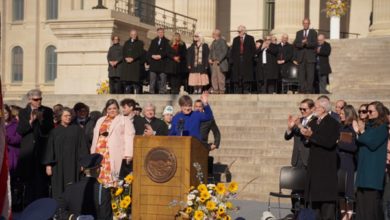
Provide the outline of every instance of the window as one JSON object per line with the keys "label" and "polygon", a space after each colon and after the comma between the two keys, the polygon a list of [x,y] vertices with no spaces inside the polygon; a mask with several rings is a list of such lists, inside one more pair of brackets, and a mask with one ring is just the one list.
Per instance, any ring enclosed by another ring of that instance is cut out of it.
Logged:
{"label": "window", "polygon": [[12,49],[12,64],[11,68],[12,76],[12,82],[19,82],[23,81],[23,49],[19,46],[17,46]]}
{"label": "window", "polygon": [[47,82],[51,82],[55,80],[57,76],[57,58],[56,47],[55,47],[51,45],[46,48],[45,55],[45,81]]}
{"label": "window", "polygon": [[58,18],[58,0],[48,0],[46,1],[47,13],[47,20],[53,20]]}
{"label": "window", "polygon": [[24,18],[24,0],[13,0],[13,5],[12,3],[13,11],[13,21],[22,21]]}

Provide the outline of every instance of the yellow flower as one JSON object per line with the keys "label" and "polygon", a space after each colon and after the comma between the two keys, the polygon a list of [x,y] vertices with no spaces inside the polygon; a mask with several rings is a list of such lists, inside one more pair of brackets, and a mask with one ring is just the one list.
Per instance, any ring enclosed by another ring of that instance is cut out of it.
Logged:
{"label": "yellow flower", "polygon": [[119,212],[115,212],[115,216],[118,217],[122,214]]}
{"label": "yellow flower", "polygon": [[200,184],[197,188],[199,192],[202,192],[207,191],[207,186],[204,184]]}
{"label": "yellow flower", "polygon": [[220,217],[221,216],[224,215],[225,211],[226,210],[222,207],[219,207],[217,213]]}
{"label": "yellow flower", "polygon": [[236,193],[238,189],[238,185],[237,182],[231,182],[228,188],[228,190],[232,193]]}
{"label": "yellow flower", "polygon": [[206,208],[210,211],[212,211],[216,209],[216,205],[215,202],[211,201],[208,201],[206,204]]}
{"label": "yellow flower", "polygon": [[118,196],[122,194],[123,190],[123,189],[124,188],[120,187],[116,190],[115,195],[116,196]]}
{"label": "yellow flower", "polygon": [[133,180],[133,175],[129,174],[130,175],[127,175],[124,179],[127,184],[131,184]]}
{"label": "yellow flower", "polygon": [[202,193],[201,191],[200,197],[202,197],[206,200],[207,200],[211,197],[209,192],[207,191],[203,191]]}
{"label": "yellow flower", "polygon": [[129,205],[129,203],[128,203],[124,200],[123,199],[120,203],[120,207],[123,209],[126,209]]}
{"label": "yellow flower", "polygon": [[226,208],[228,209],[232,209],[233,208],[233,204],[230,202],[226,202]]}
{"label": "yellow flower", "polygon": [[193,211],[192,207],[187,207],[185,211],[187,214],[191,214]]}
{"label": "yellow flower", "polygon": [[117,204],[115,203],[110,204],[112,205],[112,209],[114,210],[118,208]]}
{"label": "yellow flower", "polygon": [[132,201],[130,196],[125,196],[123,199],[123,201],[126,201],[126,203],[131,204]]}
{"label": "yellow flower", "polygon": [[204,203],[207,199],[205,197],[201,197],[199,198],[201,203]]}
{"label": "yellow flower", "polygon": [[224,220],[231,220],[231,217],[228,215],[227,214],[224,218]]}
{"label": "yellow flower", "polygon": [[196,212],[195,210],[194,219],[197,220],[203,220],[204,214],[201,210],[197,210]]}
{"label": "yellow flower", "polygon": [[225,194],[226,190],[226,188],[224,184],[223,183],[219,183],[217,184],[215,189],[218,194],[223,195]]}

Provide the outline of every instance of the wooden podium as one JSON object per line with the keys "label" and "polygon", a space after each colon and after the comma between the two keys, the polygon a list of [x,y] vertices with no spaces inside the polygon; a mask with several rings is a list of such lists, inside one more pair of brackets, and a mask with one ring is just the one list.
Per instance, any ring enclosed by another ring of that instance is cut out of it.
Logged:
{"label": "wooden podium", "polygon": [[134,179],[132,191],[132,220],[161,220],[165,219],[173,220],[175,216],[180,208],[180,206],[169,206],[174,201],[182,201],[186,202],[188,190],[192,186],[196,186],[200,183],[196,177],[197,172],[193,164],[199,162],[204,176],[204,183],[207,179],[208,168],[207,164],[208,160],[208,149],[196,139],[191,137],[174,137],[158,136],[150,137],[136,136],[134,140],[133,174]]}

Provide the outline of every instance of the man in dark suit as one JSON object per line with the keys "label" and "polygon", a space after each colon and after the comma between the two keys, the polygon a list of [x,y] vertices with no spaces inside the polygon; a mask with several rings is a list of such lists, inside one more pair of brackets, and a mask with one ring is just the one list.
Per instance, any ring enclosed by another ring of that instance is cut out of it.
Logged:
{"label": "man in dark suit", "polygon": [[160,82],[158,86],[158,90],[160,94],[166,94],[167,76],[167,67],[168,59],[173,59],[174,55],[173,50],[172,50],[168,40],[164,35],[164,28],[157,28],[157,37],[151,41],[149,49],[147,53],[147,60],[150,66],[149,71],[150,69],[150,87],[149,92],[153,94],[155,93],[156,83],[160,77]]}
{"label": "man in dark suit", "polygon": [[143,109],[143,113],[144,117],[134,117],[134,126],[136,131],[136,135],[152,136],[156,135],[157,136],[167,136],[169,132],[167,124],[165,123],[161,120],[155,117],[155,107],[154,105],[149,103],[145,105]]}
{"label": "man in dark suit", "polygon": [[279,70],[281,75],[281,78],[285,78],[288,74],[289,68],[292,64],[293,59],[294,55],[294,47],[288,41],[288,36],[287,34],[283,34],[281,37],[281,41],[278,45],[278,49],[279,49],[277,57],[277,62],[279,66]]}
{"label": "man in dark suit", "polygon": [[254,80],[253,73],[253,58],[256,51],[255,42],[253,37],[247,34],[246,35],[246,30],[245,26],[241,25],[238,28],[239,35],[233,39],[232,46],[230,52],[229,61],[232,65],[232,73],[230,79],[234,86],[234,93],[250,93],[251,88],[251,84]]}
{"label": "man in dark suit", "polygon": [[335,206],[338,194],[338,190],[337,165],[338,161],[337,150],[337,143],[340,136],[339,123],[328,114],[331,110],[331,105],[328,99],[324,98],[318,98],[315,103],[315,112],[317,116],[317,119],[310,122],[306,128],[305,127],[301,128],[301,134],[307,138],[307,145],[310,149],[310,153],[308,165],[305,192],[305,200],[311,202],[312,206],[316,213],[316,219],[336,219],[336,206]]}
{"label": "man in dark suit", "polygon": [[136,30],[130,30],[130,39],[126,41],[123,47],[123,51],[122,51],[124,59],[124,63],[121,75],[121,80],[123,85],[124,93],[127,94],[135,93],[138,94],[141,92],[141,82],[140,84],[141,76],[141,70],[144,63],[143,59],[144,53],[144,45],[143,41],[139,40]]}
{"label": "man in dark suit", "polygon": [[[261,65],[261,68],[257,68],[256,72],[258,81],[262,81],[261,91],[264,95],[266,93],[271,94],[277,91],[277,82],[279,78],[279,72],[277,62],[278,46],[271,42],[272,38],[271,36],[267,36],[263,43],[261,47],[261,51],[258,56],[258,61]],[[259,89],[261,87],[258,85]]]}
{"label": "man in dark suit", "polygon": [[98,182],[97,178],[100,172],[100,165],[103,158],[102,155],[95,153],[84,157],[80,160],[80,164],[85,175],[85,177],[79,182],[68,186],[62,195],[59,200],[59,209],[58,211],[60,219],[66,219],[75,220],[82,216],[91,216],[95,219],[100,220],[109,220],[113,218],[111,204],[111,198],[110,189],[105,188]]}
{"label": "man in dark suit", "polygon": [[121,92],[121,87],[120,78],[122,70],[123,59],[122,52],[122,47],[120,44],[120,40],[119,36],[113,36],[112,39],[112,45],[109,49],[107,56],[108,65],[109,79],[109,86],[110,94],[120,94]]}
{"label": "man in dark suit", "polygon": [[17,174],[21,179],[25,185],[24,205],[27,205],[33,201],[40,198],[47,197],[49,192],[49,180],[46,174],[45,167],[42,163],[43,157],[47,143],[49,133],[54,128],[53,113],[52,109],[41,105],[42,101],[42,95],[41,91],[37,89],[28,91],[27,96],[29,103],[26,108],[22,109],[19,113],[19,123],[16,131],[22,136],[20,152],[17,169],[16,170]]}
{"label": "man in dark suit", "polygon": [[297,54],[296,60],[299,65],[299,75],[300,89],[300,93],[310,93],[308,94],[314,93],[314,85],[316,56],[317,42],[317,32],[313,29],[309,29],[310,24],[310,20],[306,17],[303,21],[303,29],[297,32],[295,38],[294,45],[296,49]]}
{"label": "man in dark suit", "polygon": [[331,47],[329,43],[325,41],[325,37],[323,34],[319,34],[318,37],[318,45],[316,50],[317,56],[316,61],[316,69],[318,81],[318,92],[321,94],[329,94],[329,91],[326,89],[326,85],[329,84],[329,75],[332,71],[329,62],[329,58],[331,51]]}

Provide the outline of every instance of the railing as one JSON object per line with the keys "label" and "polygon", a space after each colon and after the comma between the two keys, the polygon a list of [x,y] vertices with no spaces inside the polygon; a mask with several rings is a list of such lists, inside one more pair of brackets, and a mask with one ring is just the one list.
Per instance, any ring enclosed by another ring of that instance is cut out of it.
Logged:
{"label": "railing", "polygon": [[[358,33],[342,32],[341,30],[340,34],[340,38],[342,39],[346,38],[350,38],[350,36],[354,37],[355,38],[359,38],[360,34]],[[326,38],[329,38],[330,34],[330,30],[316,29],[316,31],[320,34],[324,34]]]}
{"label": "railing", "polygon": [[161,27],[165,29],[170,30],[173,32],[177,32],[183,35],[191,36],[195,33],[197,20],[193,18],[165,9],[149,3],[138,0],[116,0],[114,9],[116,11],[128,14],[135,16],[139,18],[141,22],[157,27]]}

